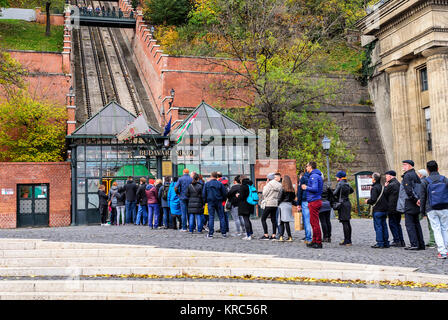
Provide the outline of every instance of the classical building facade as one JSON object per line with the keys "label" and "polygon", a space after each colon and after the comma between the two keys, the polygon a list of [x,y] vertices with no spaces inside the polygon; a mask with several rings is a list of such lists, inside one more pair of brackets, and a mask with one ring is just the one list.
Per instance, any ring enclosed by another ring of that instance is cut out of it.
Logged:
{"label": "classical building facade", "polygon": [[369,89],[376,109],[380,131],[390,167],[400,172],[402,160],[413,159],[417,168],[424,168],[427,161],[436,159],[442,173],[448,174],[448,61],[448,0],[383,0],[376,4],[369,14],[357,23],[362,33],[362,45],[376,44],[372,54],[372,65],[374,72],[369,85]]}

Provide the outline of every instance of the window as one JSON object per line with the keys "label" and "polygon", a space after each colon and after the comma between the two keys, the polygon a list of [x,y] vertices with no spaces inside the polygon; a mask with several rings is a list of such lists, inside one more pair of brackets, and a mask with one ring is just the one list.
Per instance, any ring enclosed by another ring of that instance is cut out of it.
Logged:
{"label": "window", "polygon": [[420,73],[421,91],[427,91],[428,89],[428,82],[427,69],[426,67],[422,69],[421,68]]}
{"label": "window", "polygon": [[425,117],[426,131],[427,149],[428,151],[432,151],[432,144],[431,127],[430,108],[428,107],[426,108],[424,108]]}

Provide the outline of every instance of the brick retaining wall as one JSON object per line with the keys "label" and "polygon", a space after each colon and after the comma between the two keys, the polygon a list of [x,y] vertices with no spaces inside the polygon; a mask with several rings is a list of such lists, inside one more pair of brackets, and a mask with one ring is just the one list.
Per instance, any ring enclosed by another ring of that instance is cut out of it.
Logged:
{"label": "brick retaining wall", "polygon": [[13,189],[14,195],[2,195],[0,192],[0,228],[16,228],[17,220],[17,184],[36,184],[49,183],[49,226],[54,227],[69,226],[71,222],[71,170],[69,162],[40,163],[30,162],[0,162],[0,189]]}

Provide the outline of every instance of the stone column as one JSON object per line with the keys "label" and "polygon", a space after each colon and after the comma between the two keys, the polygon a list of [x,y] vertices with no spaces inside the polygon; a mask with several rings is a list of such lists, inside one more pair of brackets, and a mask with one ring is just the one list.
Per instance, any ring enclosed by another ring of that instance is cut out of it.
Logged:
{"label": "stone column", "polygon": [[427,59],[428,84],[432,133],[432,148],[433,158],[437,161],[441,174],[448,174],[448,48],[444,47],[426,50],[422,53]]}
{"label": "stone column", "polygon": [[[408,67],[407,65],[398,65],[386,69],[385,71],[389,74],[390,88],[390,103],[393,138],[393,168],[397,173],[401,172],[401,161],[412,158],[410,122],[409,117],[409,110],[407,92],[406,72]],[[391,152],[391,150],[384,150],[387,152]]]}

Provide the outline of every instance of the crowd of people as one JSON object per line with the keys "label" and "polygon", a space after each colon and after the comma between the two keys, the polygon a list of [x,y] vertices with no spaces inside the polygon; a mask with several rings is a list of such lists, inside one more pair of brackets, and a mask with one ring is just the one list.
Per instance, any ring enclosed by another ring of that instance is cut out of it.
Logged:
{"label": "crowd of people", "polygon": [[[84,16],[102,17],[121,18],[119,19],[124,18],[124,14],[120,7],[119,9],[118,7],[118,12],[114,7],[110,8],[110,7],[106,8],[103,6],[92,7],[92,5],[85,6],[77,5],[80,14]],[[131,10],[128,17],[132,19],[134,14],[132,10]],[[72,10],[72,14],[74,13]]]}
{"label": "crowd of people", "polygon": [[[229,213],[235,223],[235,236],[241,236],[245,233],[243,240],[253,240],[253,229],[250,217],[254,212],[256,204],[262,209],[261,221],[263,232],[259,240],[283,241],[293,241],[290,223],[295,221],[292,207],[296,206],[301,213],[305,236],[302,240],[308,248],[320,249],[323,242],[331,242],[331,212],[335,209],[339,221],[342,225],[344,239],[338,243],[342,246],[352,246],[352,229],[350,224],[352,207],[349,197],[354,191],[348,182],[346,172],[340,171],[336,173],[337,184],[334,190],[324,180],[322,172],[317,167],[316,162],[310,161],[299,176],[297,190],[295,190],[290,177],[276,173],[269,173],[260,200],[254,184],[247,176],[239,175],[231,182],[219,172],[212,172],[206,182],[202,175],[184,168],[182,177],[166,177],[165,181],[141,178],[138,186],[130,176],[124,186],[119,188],[115,181],[108,194],[105,193],[105,186],[101,185],[99,191],[99,209],[103,225],[107,224],[108,216],[111,224],[122,225],[127,224],[146,225],[153,229],[178,229],[183,232],[198,233],[206,232],[205,238],[213,238],[215,215],[218,215],[220,229],[216,231],[226,238],[229,234]],[[364,202],[370,205],[377,242],[370,247],[377,249],[399,247],[412,251],[423,250],[427,247],[438,247],[438,258],[446,259],[448,246],[448,179],[438,173],[438,164],[434,161],[428,161],[426,168],[415,172],[413,160],[404,160],[402,169],[403,173],[401,184],[397,179],[395,170],[386,171],[384,186],[382,182],[382,174],[375,172],[372,176],[371,197]],[[427,215],[430,238],[425,246],[420,220]],[[408,234],[410,245],[406,247],[401,226],[402,213],[405,218],[405,226]],[[273,232],[269,233],[267,221],[270,217]],[[389,242],[388,223],[393,240]]]}

